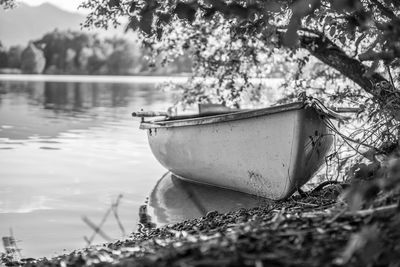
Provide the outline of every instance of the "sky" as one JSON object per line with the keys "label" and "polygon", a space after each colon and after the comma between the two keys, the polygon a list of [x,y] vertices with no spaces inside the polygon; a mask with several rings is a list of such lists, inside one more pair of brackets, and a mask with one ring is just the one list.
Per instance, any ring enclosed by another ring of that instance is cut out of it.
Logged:
{"label": "sky", "polygon": [[47,2],[48,3],[52,4],[62,9],[73,12],[76,12],[87,13],[83,10],[78,10],[77,8],[82,1],[83,3],[83,0],[19,0],[19,2],[21,2],[25,3],[29,5],[36,6]]}

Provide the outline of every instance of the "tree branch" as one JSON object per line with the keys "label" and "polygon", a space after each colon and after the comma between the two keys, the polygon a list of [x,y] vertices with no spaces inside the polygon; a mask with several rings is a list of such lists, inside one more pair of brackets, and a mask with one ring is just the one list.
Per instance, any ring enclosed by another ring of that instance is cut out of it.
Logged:
{"label": "tree branch", "polygon": [[360,62],[361,61],[365,61],[384,60],[388,60],[390,61],[394,59],[395,57],[394,53],[392,51],[388,52],[384,51],[385,52],[381,52],[367,51],[368,52],[359,55]]}
{"label": "tree branch", "polygon": [[371,2],[375,4],[382,13],[384,15],[394,21],[400,22],[400,18],[396,16],[396,14],[389,8],[385,6],[378,0],[371,0]]}
{"label": "tree branch", "polygon": [[376,85],[383,82],[388,82],[383,76],[377,73],[367,76],[368,67],[364,65],[359,61],[350,57],[339,47],[325,36],[322,35],[318,36],[304,36],[300,36],[300,47],[308,50],[315,57],[327,65],[335,69],[345,76],[353,81],[366,91],[372,95],[382,104],[384,104],[384,97],[390,94],[390,91],[381,90],[377,90]]}

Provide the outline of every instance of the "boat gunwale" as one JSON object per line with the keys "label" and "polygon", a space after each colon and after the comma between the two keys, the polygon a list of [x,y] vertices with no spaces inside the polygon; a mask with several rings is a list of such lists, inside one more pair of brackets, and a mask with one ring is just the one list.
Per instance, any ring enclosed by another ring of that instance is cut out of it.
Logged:
{"label": "boat gunwale", "polygon": [[171,120],[145,121],[140,124],[140,129],[168,128],[176,127],[191,126],[201,125],[224,122],[240,120],[256,117],[290,111],[303,109],[307,105],[303,102],[296,102],[277,106],[258,109],[241,111],[218,115],[209,116],[192,118],[187,119]]}

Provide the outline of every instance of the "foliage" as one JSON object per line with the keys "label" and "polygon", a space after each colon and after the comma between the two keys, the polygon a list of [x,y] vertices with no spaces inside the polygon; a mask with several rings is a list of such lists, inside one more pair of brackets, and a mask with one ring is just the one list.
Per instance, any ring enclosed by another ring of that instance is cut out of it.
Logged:
{"label": "foliage", "polygon": [[12,46],[8,49],[7,56],[8,60],[7,65],[6,67],[11,68],[20,68],[21,66],[21,59],[23,48],[22,46]]}
{"label": "foliage", "polygon": [[[360,61],[375,61],[372,67],[377,68],[379,62],[389,64],[392,69],[398,67],[398,20],[396,16],[399,8],[397,1],[387,1],[383,4],[378,1],[361,1],[357,0],[337,1],[304,0],[294,1],[244,1],[236,3],[221,1],[146,1],[109,1],[108,3],[88,0],[84,6],[94,9],[88,18],[86,25],[107,26],[110,22],[118,25],[117,17],[126,16],[130,18],[128,28],[139,29],[148,45],[155,47],[156,52],[192,48],[194,57],[213,45],[204,35],[213,35],[216,39],[225,41],[226,45],[242,39],[241,51],[249,57],[253,57],[254,62],[248,69],[261,64],[257,59],[261,51],[269,49],[271,54],[273,49],[286,45],[294,49],[287,56],[292,57],[301,47],[307,49],[309,53],[331,66],[370,92],[374,91],[375,98],[380,98],[380,93],[373,89],[377,81],[381,82],[380,76],[370,78],[363,76],[372,74],[369,69],[360,65]],[[213,64],[203,64],[201,58],[197,61],[209,71],[215,69],[215,65],[224,66],[236,64],[230,60],[236,59],[240,63],[240,56],[230,53],[226,46],[222,49],[213,48],[208,53],[207,61],[224,53],[229,60],[218,60]],[[348,67],[363,68],[363,73],[348,73]],[[233,70],[229,68],[221,74],[221,70],[212,72],[219,78]],[[343,66],[343,62],[336,61],[352,60],[353,66]],[[299,59],[299,65],[306,65],[308,56]],[[225,28],[225,37],[228,33],[228,38],[224,38],[221,28]],[[227,90],[236,91],[236,87],[232,86]],[[261,44],[257,46],[253,45],[257,40]],[[392,55],[391,60],[386,59],[388,54]],[[244,70],[238,74],[245,76]]]}
{"label": "foliage", "polygon": [[[138,48],[133,45],[128,44],[125,40],[116,38],[103,40],[96,36],[80,32],[64,31],[58,31],[56,30],[45,35],[35,43],[43,46],[46,59],[46,72],[56,73],[83,74],[128,74],[134,63],[138,63],[139,59],[133,57],[133,52]],[[125,51],[130,49],[132,52],[125,55],[129,63],[116,70],[109,69],[106,63],[111,55],[117,51]],[[115,45],[120,42],[119,46]]]}
{"label": "foliage", "polygon": [[32,42],[28,46],[22,53],[21,69],[23,73],[32,74],[40,74],[43,72],[45,65],[45,58],[42,51],[36,47]]}
{"label": "foliage", "polygon": [[1,41],[0,43],[0,68],[5,68],[8,64],[8,57],[6,49],[2,46]]}
{"label": "foliage", "polygon": [[[176,68],[163,69],[149,68],[147,63],[144,59],[144,55],[148,54],[148,51],[137,44],[122,38],[101,38],[94,34],[72,31],[61,31],[55,30],[46,34],[41,38],[34,41],[34,45],[43,51],[45,58],[45,66],[44,73],[51,74],[98,74],[109,75],[148,74],[177,73],[190,71],[190,61],[183,61],[180,57],[171,64]],[[22,58],[22,48],[18,46],[12,46],[8,51],[4,48],[0,48],[0,56],[8,59],[1,61],[1,68],[21,68],[21,60],[26,60]]]}
{"label": "foliage", "polygon": [[395,0],[302,0],[292,1],[254,0],[232,1],[218,0],[166,1],[118,0],[108,1],[88,0],[82,5],[92,10],[87,19],[85,26],[107,27],[118,24],[121,17],[129,18],[127,29],[138,31],[144,44],[152,49],[154,62],[167,63],[179,54],[187,53],[194,59],[193,70],[194,75],[189,84],[182,86],[184,103],[205,102],[215,102],[237,106],[242,105],[247,94],[254,103],[265,100],[265,86],[255,82],[259,78],[269,77],[278,68],[285,81],[281,87],[284,98],[280,102],[293,101],[299,93],[305,91],[310,98],[318,98],[324,104],[360,106],[361,110],[350,122],[348,129],[331,127],[340,138],[337,142],[334,153],[329,158],[333,164],[329,174],[332,179],[358,177],[365,180],[374,177],[386,177],[385,167],[392,157],[396,157],[399,146],[400,96],[400,2]]}
{"label": "foliage", "polygon": [[4,9],[8,9],[15,8],[16,6],[16,2],[13,0],[0,0],[0,6],[4,8]]}

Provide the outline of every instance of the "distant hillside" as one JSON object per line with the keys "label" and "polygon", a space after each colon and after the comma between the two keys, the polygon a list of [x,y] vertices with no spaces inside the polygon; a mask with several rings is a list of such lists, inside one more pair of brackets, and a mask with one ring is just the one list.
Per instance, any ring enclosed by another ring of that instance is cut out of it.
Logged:
{"label": "distant hillside", "polygon": [[[3,45],[7,46],[20,44],[21,45],[26,45],[31,40],[40,39],[44,34],[52,31],[56,28],[60,30],[80,30],[80,24],[85,20],[85,16],[81,14],[69,12],[47,3],[35,7],[20,3],[17,8],[9,11],[0,10],[0,40]],[[122,32],[121,30],[108,32],[107,35],[114,35]]]}

